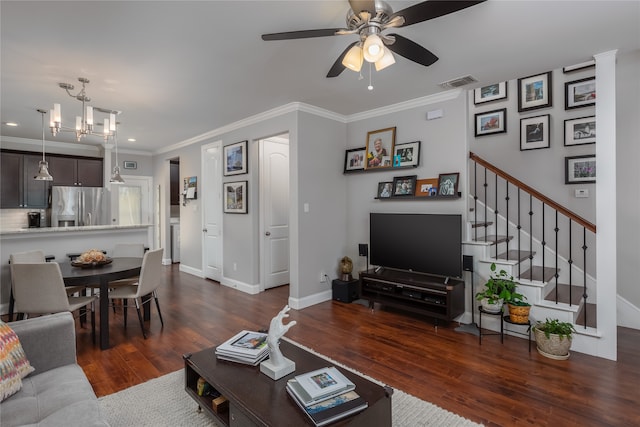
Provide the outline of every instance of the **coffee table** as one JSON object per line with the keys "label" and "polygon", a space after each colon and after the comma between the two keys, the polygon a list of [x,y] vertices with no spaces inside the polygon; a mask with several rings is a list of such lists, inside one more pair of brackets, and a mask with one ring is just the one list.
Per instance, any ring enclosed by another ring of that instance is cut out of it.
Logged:
{"label": "coffee table", "polygon": [[[185,390],[197,403],[199,407],[224,426],[263,426],[314,425],[302,411],[285,390],[287,380],[297,375],[328,366],[333,366],[331,362],[288,342],[283,340],[280,346],[283,355],[297,363],[295,372],[275,381],[260,372],[259,366],[253,366],[216,359],[215,348],[211,348],[183,356],[185,363]],[[356,385],[355,391],[368,403],[368,408],[357,414],[334,423],[333,426],[391,426],[391,397],[393,389],[389,387],[383,387],[345,369],[336,367]],[[211,397],[197,395],[197,383],[199,376],[229,401],[228,409],[219,413],[213,410]]]}

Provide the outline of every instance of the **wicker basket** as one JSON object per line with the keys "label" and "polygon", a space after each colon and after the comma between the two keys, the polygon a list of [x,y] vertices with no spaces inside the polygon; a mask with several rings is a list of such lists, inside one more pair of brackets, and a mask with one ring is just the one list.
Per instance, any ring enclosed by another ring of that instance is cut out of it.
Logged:
{"label": "wicker basket", "polygon": [[508,304],[509,310],[509,314],[511,322],[515,323],[519,323],[526,324],[529,322],[529,314],[531,307],[530,305],[526,306],[521,306],[510,304]]}
{"label": "wicker basket", "polygon": [[560,338],[560,335],[554,334],[550,334],[549,338],[546,337],[544,331],[538,329],[534,327],[533,329],[538,351],[542,354],[553,359],[563,360],[569,357],[569,351],[572,341],[572,337],[566,337]]}

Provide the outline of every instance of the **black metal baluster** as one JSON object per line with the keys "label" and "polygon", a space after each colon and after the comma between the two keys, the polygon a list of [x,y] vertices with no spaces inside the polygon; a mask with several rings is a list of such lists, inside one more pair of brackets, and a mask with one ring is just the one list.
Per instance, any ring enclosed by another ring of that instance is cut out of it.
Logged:
{"label": "black metal baluster", "polygon": [[[487,194],[487,189],[488,185],[487,180],[487,169],[485,166],[484,171],[484,181],[483,185],[484,189],[484,218],[485,224],[488,222],[487,213],[488,215],[488,208],[487,203],[488,205]],[[488,232],[488,226],[485,225],[484,229],[484,241],[486,242],[488,239],[487,230]]]}
{"label": "black metal baluster", "polygon": [[499,212],[498,205],[498,174],[493,174],[495,175],[494,186],[494,191],[495,195],[494,200],[494,206],[495,228],[495,259],[498,259],[498,247],[499,243],[498,236],[499,235],[498,230],[499,230],[498,225],[498,216]]}
{"label": "black metal baluster", "polygon": [[572,276],[573,270],[572,263],[573,265],[572,252],[572,248],[573,244],[572,239],[572,220],[573,219],[569,218],[569,256],[568,260],[569,268],[569,296],[570,302],[572,299],[572,295],[573,281]]}
{"label": "black metal baluster", "polygon": [[583,297],[584,327],[586,330],[587,326],[587,301],[588,297],[587,292],[587,273],[586,269],[587,257],[587,251],[588,247],[586,244],[586,229],[583,225]]}
{"label": "black metal baluster", "polygon": [[506,245],[506,260],[509,260],[509,205],[509,181],[505,179],[505,185],[506,183],[505,189],[506,193],[505,200],[506,204],[505,208],[506,214],[505,218],[506,224],[506,232],[505,234],[507,238]]}
{"label": "black metal baluster", "polygon": [[522,268],[521,247],[521,228],[522,230],[521,221],[521,190],[522,189],[518,188],[517,200],[517,245],[518,267],[518,278],[521,278],[522,272],[521,273]]}
{"label": "black metal baluster", "polygon": [[530,239],[529,248],[529,269],[530,275],[529,280],[533,280],[533,241],[532,243],[533,237],[533,229],[532,225],[533,221],[533,215],[534,213],[532,207],[532,200],[533,198],[531,194],[529,194],[529,218],[530,216],[529,225],[529,241]]}
{"label": "black metal baluster", "polygon": [[[556,290],[558,289],[559,285],[558,281],[559,277],[559,235],[558,212],[559,211],[555,210],[555,229],[554,227],[555,235],[555,276]],[[556,294],[557,297],[557,291]]]}
{"label": "black metal baluster", "polygon": [[477,163],[474,159],[474,240],[477,241],[478,235],[477,237],[478,228],[477,207],[478,196],[477,195]]}
{"label": "black metal baluster", "polygon": [[542,237],[541,241],[542,255],[542,268],[541,281],[544,281],[545,275],[544,273],[545,269],[545,254],[546,250],[545,229],[546,228],[545,221],[546,217],[545,212],[545,203],[543,202],[541,207],[542,211]]}

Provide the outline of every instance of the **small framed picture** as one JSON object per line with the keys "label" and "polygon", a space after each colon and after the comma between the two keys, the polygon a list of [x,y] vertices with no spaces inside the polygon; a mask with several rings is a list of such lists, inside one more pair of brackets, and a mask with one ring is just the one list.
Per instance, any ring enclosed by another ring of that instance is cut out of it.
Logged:
{"label": "small framed picture", "polygon": [[535,149],[548,148],[550,147],[549,126],[550,114],[520,119],[521,127],[521,133],[520,150],[522,151]]}
{"label": "small framed picture", "polygon": [[596,160],[595,155],[585,155],[579,156],[565,157],[565,184],[571,184],[594,183],[596,182]]}
{"label": "small framed picture", "polygon": [[430,178],[426,179],[420,179],[416,181],[416,187],[415,196],[420,197],[431,197],[437,195],[438,183],[438,178]]}
{"label": "small framed picture", "polygon": [[552,107],[552,71],[518,79],[518,112],[528,111],[541,108]]}
{"label": "small framed picture", "polygon": [[365,169],[388,168],[392,167],[392,163],[391,156],[394,151],[396,127],[394,127],[368,132],[367,136],[366,151]]}
{"label": "small framed picture", "polygon": [[481,87],[474,90],[474,104],[476,105],[480,104],[499,100],[503,99],[507,99],[507,82],[501,82]]}
{"label": "small framed picture", "polygon": [[416,175],[411,176],[394,177],[393,184],[393,196],[413,196],[415,192]]}
{"label": "small framed picture", "polygon": [[586,117],[564,120],[564,129],[565,133],[564,144],[566,146],[580,145],[587,144],[591,144],[596,142],[596,123],[595,116],[590,116]]}
{"label": "small framed picture", "polygon": [[507,129],[506,114],[506,108],[475,114],[475,137],[492,134],[505,133]]}
{"label": "small framed picture", "polygon": [[393,194],[393,182],[389,181],[387,182],[378,182],[377,198],[388,198],[392,196]]}
{"label": "small framed picture", "polygon": [[366,147],[361,148],[346,150],[345,158],[344,173],[356,171],[360,171],[364,170],[364,166],[366,151]]}
{"label": "small framed picture", "polygon": [[583,79],[577,80],[565,83],[565,110],[595,105],[596,99],[596,95],[595,76]]}
{"label": "small framed picture", "polygon": [[237,182],[227,182],[223,184],[224,210],[225,213],[233,213],[246,214],[248,211],[247,200],[248,202],[247,185],[247,181],[241,181]]}
{"label": "small framed picture", "polygon": [[416,167],[419,165],[420,153],[420,140],[415,142],[406,143],[395,145],[394,149],[393,162],[393,167]]}
{"label": "small framed picture", "polygon": [[223,173],[225,176],[241,174],[247,173],[247,145],[248,141],[245,140],[231,145],[224,146],[224,168]]}
{"label": "small framed picture", "polygon": [[459,173],[448,173],[444,174],[440,174],[438,180],[438,196],[456,196],[458,192]]}
{"label": "small framed picture", "polygon": [[126,161],[126,159],[123,163],[123,168],[126,169],[137,169],[137,162],[135,161]]}

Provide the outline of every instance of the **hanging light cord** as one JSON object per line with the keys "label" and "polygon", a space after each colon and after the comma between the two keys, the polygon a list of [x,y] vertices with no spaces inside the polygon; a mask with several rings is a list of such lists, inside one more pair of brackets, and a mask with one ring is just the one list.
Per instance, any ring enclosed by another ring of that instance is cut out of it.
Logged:
{"label": "hanging light cord", "polygon": [[42,160],[44,163],[45,159],[45,123],[44,116],[47,112],[45,110],[37,109],[39,110],[37,111],[41,113],[42,125]]}

